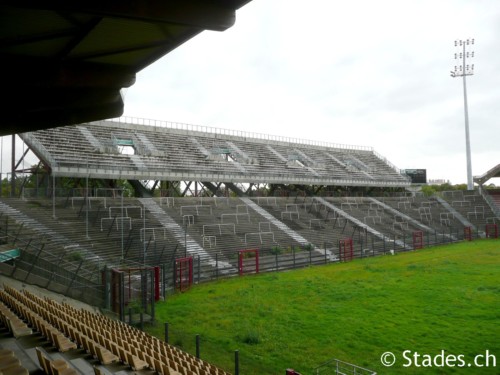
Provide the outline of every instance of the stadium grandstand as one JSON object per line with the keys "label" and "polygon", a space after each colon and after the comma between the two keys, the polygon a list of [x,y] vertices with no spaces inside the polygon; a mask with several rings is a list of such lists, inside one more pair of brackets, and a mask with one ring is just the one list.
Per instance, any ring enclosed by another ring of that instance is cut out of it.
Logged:
{"label": "stadium grandstand", "polygon": [[[2,198],[0,224],[5,252],[3,264],[14,278],[44,286],[94,305],[109,308],[124,317],[125,307],[134,296],[130,292],[120,295],[120,289],[140,290],[151,302],[168,291],[198,282],[241,273],[284,269],[411,250],[429,245],[491,235],[489,225],[497,225],[498,217],[493,200],[484,198],[484,190],[450,192],[431,198],[403,191],[411,185],[407,176],[371,148],[323,143],[159,121],[123,118],[41,130],[19,134],[28,147],[40,160],[41,166],[35,169],[49,171],[38,179],[40,186],[19,189],[18,197]],[[328,188],[337,186],[397,188],[402,192],[384,196],[340,196]],[[138,287],[119,278],[123,273],[147,280]],[[129,195],[119,182],[126,180],[134,187],[135,194]]]}
{"label": "stadium grandstand", "polygon": [[[408,178],[370,147],[350,146],[307,141],[191,125],[150,120],[125,118],[117,120],[83,124],[20,134],[27,145],[51,171],[51,175],[57,177],[85,177],[110,180],[123,179],[138,181],[142,180],[218,182],[231,185],[229,189],[242,193],[234,184],[240,183],[255,184],[290,184],[312,186],[351,186],[406,187],[410,185]],[[144,188],[137,193],[147,194]],[[213,188],[209,184],[204,183],[206,188]]]}
{"label": "stadium grandstand", "polygon": [[[2,102],[3,118],[0,135],[11,135],[28,131],[103,119],[123,115],[123,101],[120,90],[132,86],[138,72],[204,30],[224,31],[235,23],[235,11],[250,0],[218,0],[206,2],[196,0],[113,3],[77,1],[70,2],[34,1],[5,1],[0,4],[2,69],[8,72],[4,80],[4,89],[9,92]],[[149,358],[133,344],[143,337],[139,331],[131,331],[129,326],[105,326],[101,316],[84,318],[80,311],[70,310],[68,306],[48,304],[37,295],[27,294],[4,285],[0,307],[0,373],[12,375],[45,374],[130,374],[153,370],[160,374],[225,374],[222,370],[159,342]],[[43,218],[1,202],[2,232],[1,236],[0,273],[61,292],[77,289],[83,275],[86,283],[99,273],[105,262],[92,251],[92,242],[88,241],[82,246],[73,240],[67,231],[49,228],[65,221],[46,222]],[[83,249],[80,255],[95,263],[96,267],[90,274],[87,265],[63,268],[79,261],[74,254],[70,262],[65,258],[72,247]],[[21,277],[16,276],[17,262],[27,253],[35,255],[36,259]],[[45,247],[49,243],[62,250],[59,263]],[[23,228],[30,228],[34,247],[24,241]],[[110,342],[105,332],[112,332],[115,352],[105,348]],[[16,172],[11,173],[11,193],[15,190]],[[12,225],[17,226],[19,236],[11,234]],[[98,289],[86,288],[88,295],[98,293]],[[86,327],[74,325],[76,320],[85,323]]]}
{"label": "stadium grandstand", "polygon": [[[500,218],[498,196],[481,187],[492,177],[498,177],[499,165],[476,179],[477,191],[452,191],[429,197],[415,192],[408,176],[370,147],[352,146],[151,120],[122,118],[123,104],[120,90],[134,84],[136,73],[205,29],[222,31],[234,25],[236,11],[249,0],[132,2],[130,7],[85,1],[59,2],[8,1],[0,6],[3,27],[0,51],[6,76],[1,135],[16,133],[26,147],[22,159],[31,151],[39,160],[39,165],[19,171],[20,160],[13,160],[9,196],[0,195],[0,276],[9,281],[0,286],[0,373],[12,375],[56,374],[69,375],[186,374],[215,375],[227,372],[131,326],[139,320],[133,308],[139,304],[140,319],[155,320],[155,302],[171,293],[199,283],[224,277],[284,270],[416,250],[427,246],[482,237],[497,237]],[[74,308],[69,299],[93,306],[96,311]],[[39,297],[46,291],[54,292],[58,299]]]}
{"label": "stadium grandstand", "polygon": [[[197,283],[235,275],[283,270],[415,250],[426,246],[482,237],[498,236],[498,208],[484,190],[447,192],[431,197],[404,190],[411,187],[407,176],[371,148],[333,144],[151,120],[119,118],[18,134],[28,149],[39,158],[37,185],[31,189],[22,184],[14,195],[0,198],[0,271],[24,284],[36,285],[112,312],[122,322],[133,322],[131,306],[139,300],[148,319],[155,319],[155,302],[175,290],[183,290]],[[6,287],[0,296],[8,311],[27,317],[29,323],[5,323],[13,335],[32,334],[33,330],[41,332],[48,342],[45,349],[32,347],[26,352],[40,361],[57,361],[64,368],[74,368],[71,359],[53,351],[56,347],[63,352],[81,347],[92,356],[95,367],[75,361],[80,368],[105,373],[121,368],[154,370],[162,374],[175,373],[221,374],[225,372],[175,348],[145,336],[159,352],[145,352],[127,344],[126,336],[119,338],[116,333],[139,335],[125,324],[92,315],[49,300],[38,300],[26,291]],[[398,188],[398,193],[373,196],[334,194],[330,187],[357,187]],[[110,329],[97,333],[91,327],[103,323]],[[134,189],[134,194],[126,194],[125,179]],[[495,168],[483,177],[483,182],[498,172]],[[45,332],[47,326],[56,333]]]}

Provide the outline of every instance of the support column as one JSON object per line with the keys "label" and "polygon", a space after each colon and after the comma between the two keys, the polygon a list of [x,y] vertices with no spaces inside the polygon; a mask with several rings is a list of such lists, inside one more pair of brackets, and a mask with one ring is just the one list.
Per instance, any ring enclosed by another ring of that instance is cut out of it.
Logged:
{"label": "support column", "polygon": [[13,134],[12,137],[12,146],[11,165],[11,189],[10,196],[13,197],[15,196],[15,176],[16,178],[15,169],[15,134]]}

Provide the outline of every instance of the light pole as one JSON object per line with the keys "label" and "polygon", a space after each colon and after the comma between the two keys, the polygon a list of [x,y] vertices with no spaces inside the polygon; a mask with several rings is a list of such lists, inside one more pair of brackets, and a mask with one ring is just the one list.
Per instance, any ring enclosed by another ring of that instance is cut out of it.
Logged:
{"label": "light pole", "polygon": [[455,58],[460,65],[456,65],[451,73],[452,77],[463,77],[464,103],[465,124],[466,146],[467,170],[467,190],[473,190],[472,168],[471,163],[471,155],[469,131],[468,108],[467,101],[466,78],[467,75],[473,75],[474,71],[474,64],[468,65],[466,59],[474,57],[474,51],[467,50],[467,47],[474,44],[474,39],[468,39],[464,40],[456,40],[454,46],[458,48],[459,52],[455,53]]}

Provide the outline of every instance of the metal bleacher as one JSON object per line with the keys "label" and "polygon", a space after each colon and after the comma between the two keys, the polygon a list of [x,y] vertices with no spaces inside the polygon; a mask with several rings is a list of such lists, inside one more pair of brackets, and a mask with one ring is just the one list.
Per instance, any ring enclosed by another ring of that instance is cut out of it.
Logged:
{"label": "metal bleacher", "polygon": [[[464,239],[464,227],[470,227],[476,237],[483,237],[485,224],[498,223],[498,218],[481,195],[468,192],[450,192],[434,198],[410,193],[389,197],[316,197],[312,196],[184,197],[127,198],[120,189],[94,189],[88,194],[82,190],[74,189],[51,198],[0,199],[0,233],[3,239],[0,250],[20,249],[20,255],[11,271],[11,276],[20,280],[30,280],[37,276],[36,283],[95,305],[102,303],[100,293],[91,293],[102,287],[101,273],[104,268],[125,268],[161,266],[166,270],[164,288],[175,288],[174,259],[192,256],[196,263],[196,281],[237,274],[240,266],[238,258],[241,250],[259,249],[262,271],[344,260],[340,242],[352,238],[354,258],[414,250],[414,233],[421,233],[426,245]],[[50,167],[53,177],[108,179],[273,183],[352,186],[405,187],[411,183],[393,165],[369,148],[329,144],[171,123],[114,120],[63,127],[22,134],[22,138],[39,158]]]}
{"label": "metal bleacher", "polygon": [[132,198],[110,197],[87,202],[58,197],[53,208],[50,199],[41,198],[25,199],[1,198],[0,230],[4,239],[2,249],[20,249],[20,257],[16,259],[10,275],[19,280],[32,282],[94,305],[102,304],[100,293],[93,293],[101,288],[101,272],[104,267],[113,268],[164,265],[167,269],[165,283],[167,288],[173,288],[173,259],[192,256],[196,263],[196,281],[210,280],[224,274],[233,275],[238,273],[238,251],[246,249],[259,249],[262,270],[296,267],[342,260],[339,242],[346,238],[353,238],[353,257],[362,257],[413,250],[412,233],[422,232],[426,245],[444,243],[464,239],[464,227],[470,226],[475,237],[484,237],[484,226],[496,218],[480,195],[462,195],[452,192],[443,194],[443,198],[419,196],[383,197],[309,197],[305,196],[283,197],[192,197]]}
{"label": "metal bleacher", "polygon": [[[350,146],[308,141],[225,130],[188,125],[155,121],[140,124],[131,119],[118,119],[43,130],[20,135],[33,152],[50,167],[55,178],[61,176],[143,180],[154,179],[161,180],[222,181],[264,183],[285,183],[354,186],[383,186],[404,187],[410,185],[409,179],[389,162],[369,147]],[[122,152],[128,147],[129,153]]]}

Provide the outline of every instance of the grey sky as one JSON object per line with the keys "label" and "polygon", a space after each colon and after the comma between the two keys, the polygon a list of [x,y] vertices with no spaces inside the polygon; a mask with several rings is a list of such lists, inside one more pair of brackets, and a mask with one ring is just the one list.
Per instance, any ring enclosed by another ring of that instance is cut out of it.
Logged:
{"label": "grey sky", "polygon": [[140,73],[137,82],[126,94],[124,115],[340,143],[371,146],[400,168],[427,168],[429,178],[443,178],[455,183],[466,183],[465,135],[462,79],[450,77],[450,70],[454,67],[455,39],[475,38],[475,75],[467,79],[473,174],[480,175],[500,162],[500,78],[496,69],[500,67],[500,3],[496,0],[356,0],[347,2],[332,0],[254,0],[238,11],[235,25],[224,33],[204,32]]}
{"label": "grey sky", "polygon": [[138,74],[137,83],[125,92],[125,116],[162,120],[337,143],[370,146],[400,168],[426,168],[428,177],[448,179],[454,184],[466,182],[466,170],[463,89],[461,78],[450,78],[450,71],[454,67],[455,39],[475,38],[475,74],[467,79],[473,175],[481,174],[500,162],[500,78],[496,70],[500,65],[500,3],[496,0],[355,0],[351,1],[325,0],[253,0],[238,11],[235,26],[224,32],[203,32]]}

